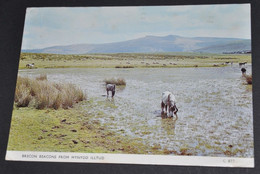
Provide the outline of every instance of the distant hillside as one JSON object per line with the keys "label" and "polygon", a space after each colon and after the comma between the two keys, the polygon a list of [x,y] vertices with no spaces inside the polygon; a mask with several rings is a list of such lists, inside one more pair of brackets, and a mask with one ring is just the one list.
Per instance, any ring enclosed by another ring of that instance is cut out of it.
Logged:
{"label": "distant hillside", "polygon": [[214,45],[206,47],[199,49],[193,51],[198,52],[215,53],[232,52],[234,52],[247,50],[251,50],[251,41],[249,40],[237,40],[226,44],[222,44]]}
{"label": "distant hillside", "polygon": [[251,50],[251,40],[247,39],[231,38],[202,37],[183,37],[175,35],[170,35],[166,36],[148,36],[136,39],[120,42],[101,44],[79,44],[63,46],[56,46],[39,49],[26,50],[22,50],[22,52],[44,53],[67,54],[75,54],[98,53],[145,53],[168,52],[197,52],[220,53],[234,51]]}

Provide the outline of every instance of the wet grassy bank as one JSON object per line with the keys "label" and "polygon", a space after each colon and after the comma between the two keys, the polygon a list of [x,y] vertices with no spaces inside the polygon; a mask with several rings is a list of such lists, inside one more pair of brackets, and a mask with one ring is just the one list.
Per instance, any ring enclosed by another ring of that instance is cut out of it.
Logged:
{"label": "wet grassy bank", "polygon": [[23,151],[36,151],[59,152],[74,152],[97,153],[115,153],[138,154],[163,154],[178,153],[176,152],[171,152],[167,150],[162,150],[157,147],[159,146],[151,146],[144,144],[140,138],[134,138],[130,136],[121,135],[120,132],[116,132],[109,129],[106,125],[102,124],[99,120],[100,117],[107,117],[100,111],[93,113],[86,112],[86,107],[93,107],[92,101],[85,101],[75,105],[75,107],[66,110],[62,109],[55,110],[51,109],[47,109],[41,110],[25,107],[22,108],[14,107],[11,126],[8,148],[8,150]]}
{"label": "wet grassy bank", "polygon": [[232,62],[238,65],[239,62],[244,62],[251,63],[251,54],[242,54],[238,55],[232,54],[231,55],[225,54],[219,54],[197,53],[156,53],[152,54],[138,53],[129,53],[107,54],[99,54],[77,55],[67,55],[53,54],[31,53],[21,53],[20,60],[19,69],[26,69],[26,64],[34,63],[36,68],[166,68],[197,67],[221,67],[226,66]]}

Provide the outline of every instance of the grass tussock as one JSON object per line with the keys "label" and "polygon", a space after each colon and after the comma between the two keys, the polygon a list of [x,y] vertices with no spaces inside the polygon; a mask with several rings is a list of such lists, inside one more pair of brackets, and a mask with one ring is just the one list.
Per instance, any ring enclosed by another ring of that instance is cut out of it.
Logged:
{"label": "grass tussock", "polygon": [[119,78],[115,79],[116,78],[112,78],[110,79],[106,79],[104,80],[105,84],[114,84],[118,86],[125,86],[126,84],[125,80],[123,78]]}
{"label": "grass tussock", "polygon": [[43,75],[34,79],[26,77],[22,77],[18,76],[15,95],[15,103],[17,107],[33,107],[37,109],[51,108],[56,109],[62,108],[65,109],[71,108],[74,104],[86,99],[86,97],[82,90],[72,84],[60,84],[47,81],[47,76]]}
{"label": "grass tussock", "polygon": [[115,66],[115,68],[134,68],[134,66]]}

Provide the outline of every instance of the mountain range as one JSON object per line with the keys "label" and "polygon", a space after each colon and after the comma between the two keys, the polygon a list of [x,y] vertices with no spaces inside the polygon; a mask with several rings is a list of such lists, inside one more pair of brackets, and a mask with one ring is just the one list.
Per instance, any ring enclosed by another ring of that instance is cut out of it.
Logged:
{"label": "mountain range", "polygon": [[78,44],[62,46],[56,46],[48,47],[41,49],[34,49],[22,50],[22,52],[43,53],[66,54],[77,54],[100,53],[142,53],[177,52],[195,52],[216,53],[231,52],[247,50],[251,50],[251,39],[229,38],[207,37],[185,37],[174,35],[169,35],[167,36],[146,36],[141,38],[119,42],[108,43],[102,44]]}

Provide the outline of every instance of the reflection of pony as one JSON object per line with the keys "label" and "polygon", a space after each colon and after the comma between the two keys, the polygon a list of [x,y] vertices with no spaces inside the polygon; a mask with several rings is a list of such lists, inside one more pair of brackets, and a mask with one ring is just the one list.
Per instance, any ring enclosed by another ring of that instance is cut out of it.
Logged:
{"label": "reflection of pony", "polygon": [[109,91],[113,92],[112,93],[112,99],[115,94],[115,84],[108,84],[106,85],[107,97],[109,96]]}
{"label": "reflection of pony", "polygon": [[177,109],[176,104],[175,96],[171,93],[172,92],[167,91],[165,92],[163,92],[162,95],[161,109],[162,109],[161,115],[165,114],[164,113],[164,108],[166,112],[167,115],[167,106],[168,108],[168,115],[171,117],[173,117],[173,114],[175,114],[177,118],[178,107]]}
{"label": "reflection of pony", "polygon": [[161,125],[162,127],[168,135],[170,134],[174,134],[175,127],[177,119],[178,118],[174,119],[171,117],[169,118],[161,119]]}
{"label": "reflection of pony", "polygon": [[32,64],[26,64],[26,67],[31,69],[32,68],[34,67],[34,63],[30,63]]}

